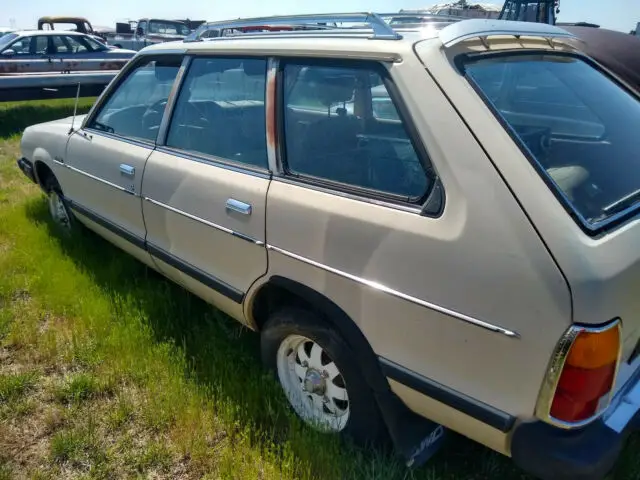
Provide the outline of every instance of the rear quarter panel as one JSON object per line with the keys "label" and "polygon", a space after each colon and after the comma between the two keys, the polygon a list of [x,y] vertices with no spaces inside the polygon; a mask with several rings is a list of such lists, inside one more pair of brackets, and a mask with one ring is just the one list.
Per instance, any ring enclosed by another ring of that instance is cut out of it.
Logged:
{"label": "rear quarter panel", "polygon": [[[406,301],[272,251],[269,258],[269,274],[289,277],[324,293],[354,319],[377,354],[474,399],[522,419],[531,418],[552,351],[571,319],[571,305],[568,286],[542,241],[494,166],[458,114],[411,50],[401,61],[388,66],[444,185],[447,198],[443,215],[438,218],[419,216],[274,180],[269,191],[267,214],[267,243],[398,291],[517,332],[517,339],[496,333]],[[492,433],[472,419],[391,383],[394,389],[412,409],[507,454],[507,439],[495,429]]]}

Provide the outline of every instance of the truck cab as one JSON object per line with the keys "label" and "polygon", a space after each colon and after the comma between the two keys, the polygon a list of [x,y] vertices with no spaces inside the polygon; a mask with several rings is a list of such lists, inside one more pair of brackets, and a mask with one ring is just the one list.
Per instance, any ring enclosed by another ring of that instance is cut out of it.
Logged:
{"label": "truck cab", "polygon": [[136,22],[120,23],[116,25],[116,33],[108,36],[108,40],[109,44],[121,48],[136,50],[140,50],[147,46],[159,43],[171,41],[182,40],[191,33],[191,29],[183,21],[144,18]]}

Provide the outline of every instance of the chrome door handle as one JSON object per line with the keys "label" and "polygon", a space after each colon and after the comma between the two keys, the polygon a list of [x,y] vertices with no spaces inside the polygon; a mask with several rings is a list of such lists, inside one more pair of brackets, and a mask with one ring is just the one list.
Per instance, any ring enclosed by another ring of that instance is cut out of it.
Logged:
{"label": "chrome door handle", "polygon": [[250,215],[252,210],[251,205],[244,202],[239,201],[232,198],[229,198],[226,202],[226,209],[245,215]]}
{"label": "chrome door handle", "polygon": [[135,168],[132,166],[125,164],[121,164],[119,167],[121,174],[131,177],[135,176]]}

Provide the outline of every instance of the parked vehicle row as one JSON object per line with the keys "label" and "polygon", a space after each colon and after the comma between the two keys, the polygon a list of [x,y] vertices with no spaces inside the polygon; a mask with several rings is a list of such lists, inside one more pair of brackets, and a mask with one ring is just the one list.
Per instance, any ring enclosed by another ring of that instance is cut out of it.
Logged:
{"label": "parked vehicle row", "polygon": [[[543,479],[601,479],[612,469],[628,434],[640,428],[640,301],[634,289],[640,275],[640,173],[634,161],[640,148],[640,99],[638,92],[582,50],[574,35],[553,25],[481,20],[434,22],[431,29],[394,28],[375,15],[350,14],[362,28],[264,32],[147,47],[128,63],[86,116],[71,118],[35,125],[24,130],[18,166],[47,194],[52,218],[63,228],[87,227],[259,333],[264,363],[275,373],[293,409],[308,425],[365,442],[390,436],[409,464],[418,464],[438,450],[446,430],[454,430],[511,458],[524,470]],[[296,23],[294,16],[268,19],[272,26]]]}

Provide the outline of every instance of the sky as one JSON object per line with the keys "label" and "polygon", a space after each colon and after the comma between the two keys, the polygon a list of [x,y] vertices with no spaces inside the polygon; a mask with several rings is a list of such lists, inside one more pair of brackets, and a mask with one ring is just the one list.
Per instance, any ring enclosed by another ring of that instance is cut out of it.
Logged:
{"label": "sky", "polygon": [[[162,18],[185,18],[214,21],[242,17],[303,13],[371,11],[380,12],[395,12],[403,8],[407,9],[425,7],[441,2],[418,0],[323,0],[322,2],[297,0],[241,0],[218,2],[212,0],[164,1],[152,0],[30,0],[26,2],[11,0],[0,0],[0,26],[10,26],[14,24],[19,28],[35,28],[38,17],[48,15],[70,15],[87,17],[94,26],[114,26],[117,20],[134,19],[152,16]],[[561,12],[557,19],[564,22],[585,21],[599,24],[603,27],[628,32],[634,29],[640,20],[640,0],[560,0]],[[483,0],[488,3],[503,4],[500,0]]]}

